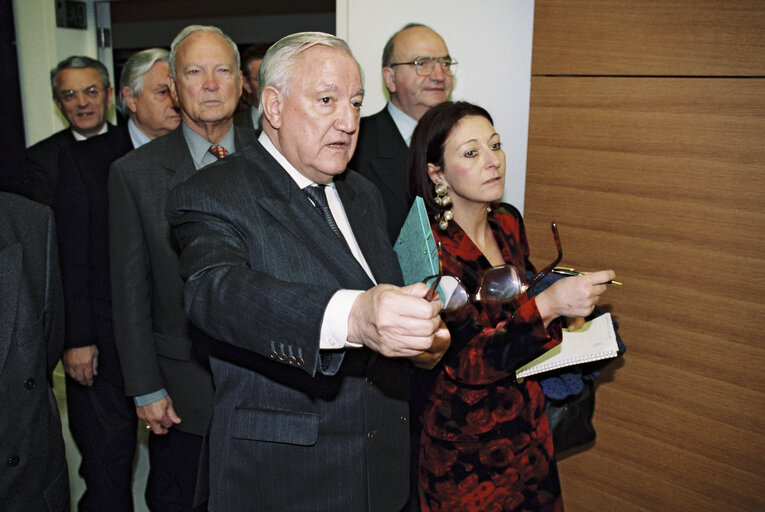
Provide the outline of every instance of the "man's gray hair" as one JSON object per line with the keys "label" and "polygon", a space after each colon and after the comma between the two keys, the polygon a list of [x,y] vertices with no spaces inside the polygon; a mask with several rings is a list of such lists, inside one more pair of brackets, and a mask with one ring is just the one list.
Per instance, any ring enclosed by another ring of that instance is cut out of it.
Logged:
{"label": "man's gray hair", "polygon": [[[150,48],[136,53],[130,56],[126,62],[122,70],[120,80],[120,93],[126,86],[136,97],[143,92],[145,75],[158,62],[168,62],[169,52],[161,48]],[[120,104],[124,112],[128,114],[127,101],[124,94],[120,94]]]}
{"label": "man's gray hair", "polygon": [[[345,52],[355,59],[348,44],[342,39],[330,34],[319,32],[301,32],[286,36],[272,45],[266,53],[258,72],[258,82],[260,86],[261,101],[264,89],[269,86],[275,87],[284,95],[289,94],[289,85],[292,78],[297,57],[303,52],[315,46],[320,45],[338,49]],[[262,115],[263,109],[262,100],[258,109]]]}
{"label": "man's gray hair", "polygon": [[392,57],[394,49],[394,41],[395,37],[405,30],[416,27],[422,27],[430,29],[430,27],[420,23],[409,23],[393,34],[386,43],[383,50],[382,59],[382,67],[388,67],[392,62]]}
{"label": "man's gray hair", "polygon": [[179,45],[188,37],[192,34],[198,32],[211,32],[216,34],[223,38],[229,45],[235,58],[236,70],[238,73],[241,66],[239,50],[235,42],[220,29],[214,26],[200,25],[189,25],[179,32],[172,42],[168,61],[172,78],[176,81],[176,71],[175,67],[176,61],[176,56]]}
{"label": "man's gray hair", "polygon": [[50,75],[53,96],[57,97],[56,82],[58,73],[67,69],[79,69],[92,68],[98,71],[103,83],[104,88],[107,89],[110,87],[109,73],[104,64],[97,60],[86,56],[71,56],[58,63],[56,67],[51,70]]}

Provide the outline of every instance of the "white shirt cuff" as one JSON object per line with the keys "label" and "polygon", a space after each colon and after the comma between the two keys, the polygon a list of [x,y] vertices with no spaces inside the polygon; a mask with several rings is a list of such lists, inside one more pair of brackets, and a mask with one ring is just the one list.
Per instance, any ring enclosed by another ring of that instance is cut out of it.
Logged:
{"label": "white shirt cuff", "polygon": [[320,349],[328,349],[361,348],[361,344],[348,342],[348,320],[352,306],[356,299],[364,291],[358,290],[348,290],[344,289],[336,292],[330,300],[325,310],[320,335]]}

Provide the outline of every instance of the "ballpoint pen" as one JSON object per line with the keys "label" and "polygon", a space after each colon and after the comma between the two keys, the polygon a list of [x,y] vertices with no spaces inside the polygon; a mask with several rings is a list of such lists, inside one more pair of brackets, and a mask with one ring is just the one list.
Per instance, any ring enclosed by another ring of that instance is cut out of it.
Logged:
{"label": "ballpoint pen", "polygon": [[[566,276],[580,276],[585,274],[574,269],[566,267],[555,267],[552,271],[553,273]],[[602,284],[622,286],[623,283],[618,281],[612,280]]]}

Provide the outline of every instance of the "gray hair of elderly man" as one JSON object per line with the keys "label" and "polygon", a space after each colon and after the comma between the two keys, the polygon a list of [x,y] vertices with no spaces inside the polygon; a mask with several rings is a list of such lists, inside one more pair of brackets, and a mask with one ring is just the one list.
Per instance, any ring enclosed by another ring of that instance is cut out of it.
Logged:
{"label": "gray hair of elderly man", "polygon": [[[145,74],[158,62],[163,61],[167,62],[169,57],[169,52],[161,48],[152,48],[140,51],[130,56],[123,67],[120,78],[120,91],[126,86],[136,96],[140,95],[143,91]],[[127,100],[121,93],[120,98],[120,104],[123,111],[127,113]]]}
{"label": "gray hair of elderly man", "polygon": [[[303,52],[317,45],[323,45],[343,51],[355,59],[349,46],[344,40],[330,34],[319,32],[301,32],[286,36],[272,45],[266,53],[258,73],[258,82],[262,96],[263,89],[269,86],[275,87],[284,95],[289,95],[289,84],[293,77],[296,59]],[[261,101],[258,112],[263,113],[263,105]]]}
{"label": "gray hair of elderly man", "polygon": [[239,71],[241,64],[239,51],[235,42],[220,29],[214,26],[200,25],[189,25],[180,31],[176,36],[172,42],[168,61],[172,78],[176,81],[176,72],[175,65],[177,51],[180,44],[188,37],[194,33],[199,32],[211,32],[217,34],[227,42],[231,48],[236,64],[236,70]]}
{"label": "gray hair of elderly man", "polygon": [[104,88],[108,89],[110,85],[109,73],[104,64],[97,60],[86,56],[71,56],[58,63],[56,67],[51,70],[50,75],[53,96],[56,97],[57,93],[56,89],[57,85],[56,81],[58,73],[66,69],[81,69],[90,68],[94,69],[98,72],[103,83]]}

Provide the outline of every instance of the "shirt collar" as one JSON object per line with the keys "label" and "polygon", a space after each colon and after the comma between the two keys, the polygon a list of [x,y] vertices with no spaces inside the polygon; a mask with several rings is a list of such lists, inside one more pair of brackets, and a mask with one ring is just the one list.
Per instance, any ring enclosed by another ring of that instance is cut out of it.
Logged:
{"label": "shirt collar", "polygon": [[[216,157],[208,152],[209,148],[214,144],[195,132],[184,123],[182,123],[182,128],[183,134],[188,146],[196,169],[198,169],[216,161]],[[234,126],[232,124],[229,130],[219,143],[214,145],[223,146],[229,155],[236,151],[235,145]]]}
{"label": "shirt collar", "polygon": [[130,137],[134,148],[137,148],[150,141],[152,139],[147,135],[141,131],[132,119],[129,119],[127,124]]}
{"label": "shirt collar", "polygon": [[387,109],[407,146],[409,146],[412,135],[417,123],[417,121],[406,114],[389,101],[387,104]]}
{"label": "shirt collar", "polygon": [[[307,187],[315,184],[315,183],[302,174],[287,160],[285,156],[281,154],[270,139],[265,132],[261,132],[258,140],[268,153],[279,163],[295,182],[301,190]],[[330,182],[326,185],[334,187],[334,184]]]}
{"label": "shirt collar", "polygon": [[[81,141],[87,140],[88,137],[86,137],[82,135],[78,132],[71,128],[71,132],[76,141],[80,142]],[[105,122],[103,127],[101,131],[95,136],[104,134],[108,131],[109,123]]]}

